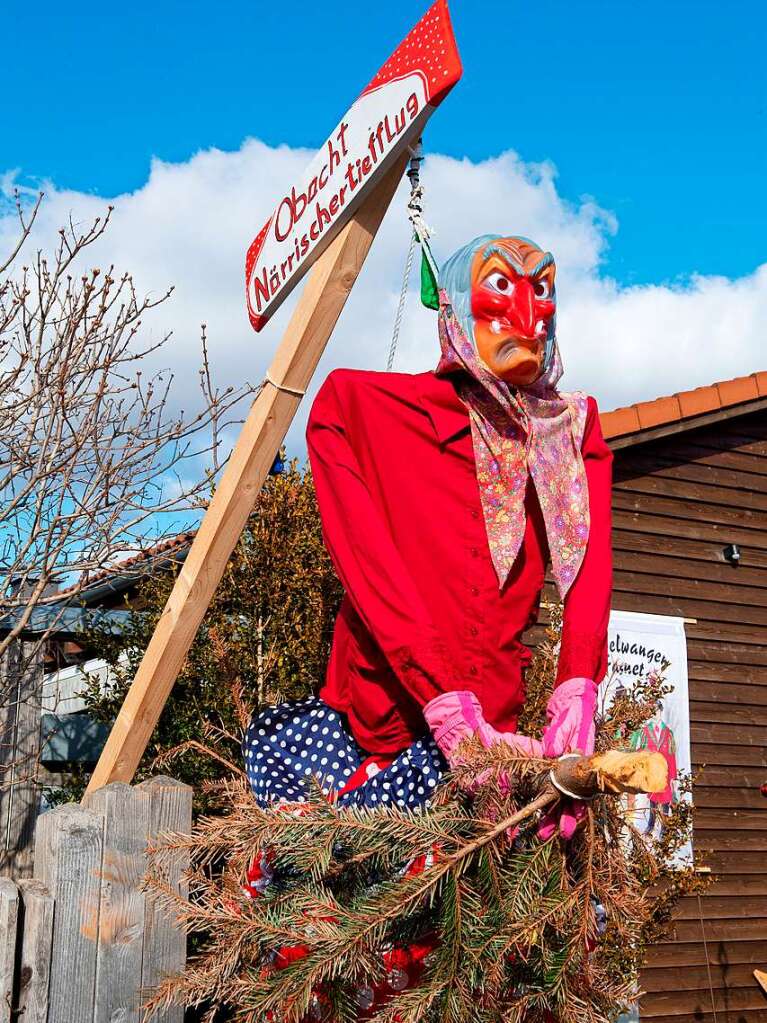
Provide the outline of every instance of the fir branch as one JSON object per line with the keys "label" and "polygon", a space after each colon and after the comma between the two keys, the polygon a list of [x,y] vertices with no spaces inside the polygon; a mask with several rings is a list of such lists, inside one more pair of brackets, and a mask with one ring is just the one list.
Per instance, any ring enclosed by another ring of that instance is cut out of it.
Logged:
{"label": "fir branch", "polygon": [[[505,745],[489,749],[468,742],[462,751],[464,762],[436,791],[430,806],[420,812],[336,806],[316,783],[308,787],[305,802],[289,807],[258,808],[241,780],[229,782],[221,789],[228,816],[200,818],[193,837],[169,839],[157,862],[183,848],[197,865],[190,879],[190,904],[156,884],[157,895],[190,933],[205,934],[205,943],[177,982],[167,979],[151,1002],[227,1006],[228,1017],[246,1023],[304,1023],[315,1018],[341,1023],[357,1023],[360,992],[372,992],[376,1000],[366,1019],[376,1023],[609,1023],[638,996],[638,971],[648,942],[657,939],[679,897],[701,883],[689,871],[673,872],[663,857],[684,842],[691,819],[687,807],[672,810],[664,840],[648,846],[613,795],[600,794],[590,803],[586,824],[568,844],[537,840],[535,820],[560,797],[548,786],[549,761],[522,759]],[[260,900],[244,900],[240,889],[253,853],[268,847],[277,878]],[[404,990],[394,990],[386,957],[394,950],[418,943],[424,951],[419,978]],[[624,744],[620,728],[609,739],[599,730],[601,749]],[[423,873],[405,872],[407,863],[431,853]],[[608,925],[599,933],[595,904],[603,905]],[[637,710],[626,706],[620,713],[632,720]]]}

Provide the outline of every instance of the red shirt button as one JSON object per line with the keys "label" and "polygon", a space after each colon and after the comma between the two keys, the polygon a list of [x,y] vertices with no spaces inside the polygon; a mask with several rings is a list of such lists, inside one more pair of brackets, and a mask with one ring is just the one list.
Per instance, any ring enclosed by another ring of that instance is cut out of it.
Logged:
{"label": "red shirt button", "polygon": [[476,558],[479,557],[479,549],[475,547],[471,549],[471,553],[472,557]]}
{"label": "red shirt button", "polygon": [[475,676],[477,675],[478,671],[476,665],[471,665],[469,669],[469,671],[470,675]]}
{"label": "red shirt button", "polygon": [[476,626],[472,625],[469,630],[471,635],[474,636],[478,635],[479,630]]}

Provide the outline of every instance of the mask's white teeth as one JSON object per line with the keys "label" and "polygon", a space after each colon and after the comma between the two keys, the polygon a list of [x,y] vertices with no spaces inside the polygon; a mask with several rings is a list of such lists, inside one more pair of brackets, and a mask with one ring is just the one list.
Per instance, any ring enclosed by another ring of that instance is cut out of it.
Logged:
{"label": "mask's white teeth", "polygon": [[491,329],[493,333],[498,334],[501,332],[501,327],[500,323],[498,319],[493,319],[491,323]]}

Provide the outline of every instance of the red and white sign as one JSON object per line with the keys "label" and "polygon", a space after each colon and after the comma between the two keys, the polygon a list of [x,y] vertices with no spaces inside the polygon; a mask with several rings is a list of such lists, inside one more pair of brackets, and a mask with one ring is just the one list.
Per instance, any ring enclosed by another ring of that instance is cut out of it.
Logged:
{"label": "red and white sign", "polygon": [[428,117],[460,77],[462,70],[445,0],[437,0],[370,82],[311,162],[301,179],[286,191],[271,216],[249,248],[246,260],[246,285],[249,319],[258,332],[356,209],[361,199],[400,153],[418,138]]}

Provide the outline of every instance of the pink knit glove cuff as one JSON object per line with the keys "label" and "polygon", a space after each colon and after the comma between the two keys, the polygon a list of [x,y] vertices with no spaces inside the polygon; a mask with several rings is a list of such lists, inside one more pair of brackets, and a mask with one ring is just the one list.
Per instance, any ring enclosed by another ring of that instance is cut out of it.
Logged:
{"label": "pink knit glove cuff", "polygon": [[462,741],[472,735],[478,735],[483,745],[488,748],[500,741],[512,747],[522,755],[538,757],[543,755],[541,743],[528,737],[509,732],[500,733],[484,719],[480,703],[475,694],[464,691],[452,691],[440,695],[428,703],[423,709],[424,716],[437,744],[451,767],[456,763],[456,750]]}
{"label": "pink knit glove cuff", "polygon": [[578,751],[588,756],[594,751],[597,686],[590,678],[571,678],[556,688],[548,701],[546,713],[548,724],[543,734],[543,749],[546,756],[559,757],[565,753]]}

